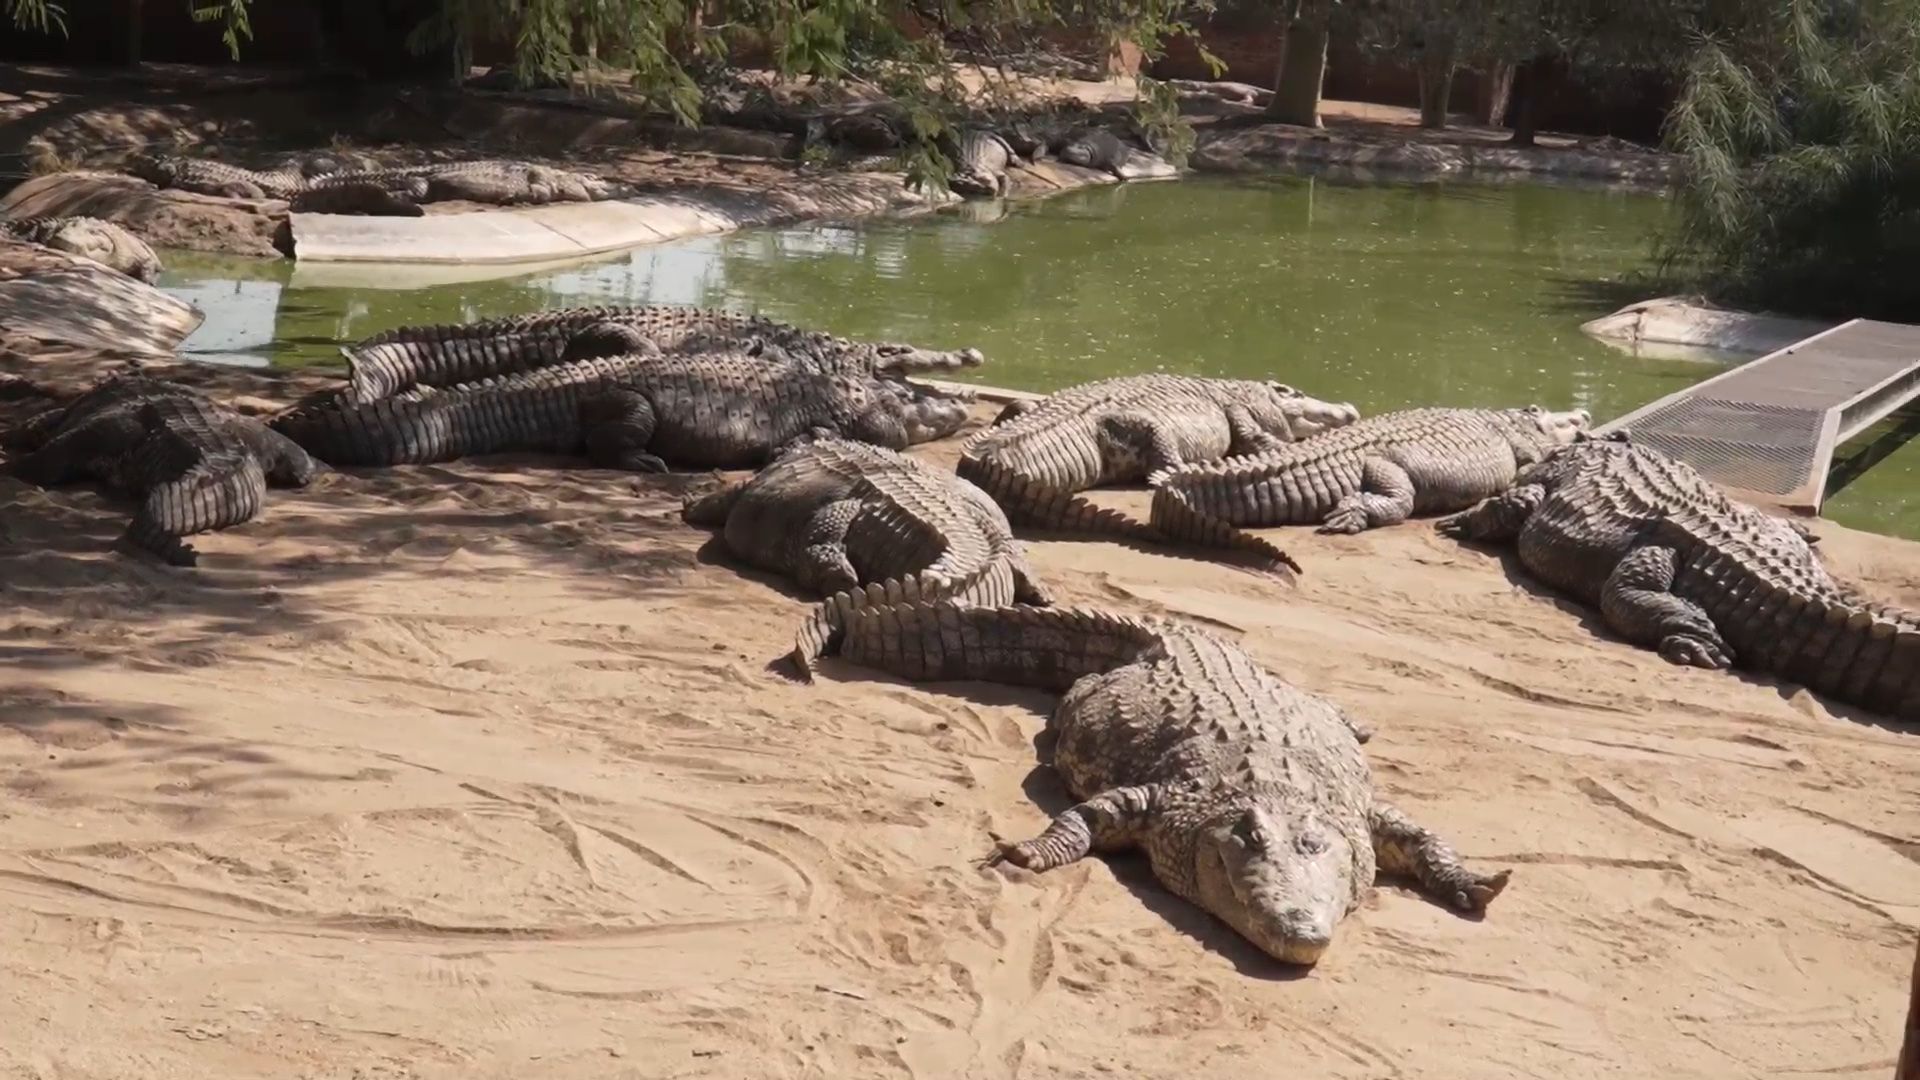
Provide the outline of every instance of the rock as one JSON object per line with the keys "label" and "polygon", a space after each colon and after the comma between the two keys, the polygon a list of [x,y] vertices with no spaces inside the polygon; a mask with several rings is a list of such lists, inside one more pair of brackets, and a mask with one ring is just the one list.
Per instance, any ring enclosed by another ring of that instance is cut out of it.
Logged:
{"label": "rock", "polygon": [[203,317],[196,307],[90,260],[11,240],[0,242],[0,324],[9,333],[89,348],[139,354],[169,355],[201,324]]}
{"label": "rock", "polygon": [[113,221],[126,227],[156,247],[273,257],[282,253],[276,242],[287,229],[287,204],[281,201],[226,198],[175,190],[161,190],[142,180],[114,173],[72,172],[34,178],[18,186],[0,200],[0,215],[12,218],[86,216]]}

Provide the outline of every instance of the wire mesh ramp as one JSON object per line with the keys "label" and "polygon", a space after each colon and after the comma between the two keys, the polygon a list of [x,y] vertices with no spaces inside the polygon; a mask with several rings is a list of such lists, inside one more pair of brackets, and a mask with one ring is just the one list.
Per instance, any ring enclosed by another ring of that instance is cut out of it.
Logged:
{"label": "wire mesh ramp", "polygon": [[1683,460],[1743,501],[1800,514],[1817,514],[1823,502],[1834,449],[1920,395],[1920,326],[1855,319],[1745,364],[1600,426],[1600,432],[1629,428],[1634,439]]}

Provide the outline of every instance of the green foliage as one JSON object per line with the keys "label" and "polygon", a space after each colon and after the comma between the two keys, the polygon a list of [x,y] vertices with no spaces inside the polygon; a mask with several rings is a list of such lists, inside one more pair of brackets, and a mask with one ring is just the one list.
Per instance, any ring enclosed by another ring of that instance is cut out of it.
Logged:
{"label": "green foliage", "polygon": [[67,31],[63,6],[50,0],[5,0],[7,12],[16,28],[22,30],[32,29],[44,33],[58,33],[65,35]]}
{"label": "green foliage", "polygon": [[1667,263],[1720,299],[1772,309],[1840,317],[1856,315],[1920,321],[1920,169],[1920,0],[1784,0],[1777,13],[1774,54],[1743,58],[1718,42],[1701,49],[1667,125],[1669,142],[1684,158],[1688,180],[1680,194],[1679,226],[1668,244]]}
{"label": "green foliage", "polygon": [[193,21],[197,23],[217,23],[221,27],[223,43],[227,45],[231,56],[238,61],[241,51],[241,42],[253,38],[248,13],[249,0],[190,0],[189,9]]}

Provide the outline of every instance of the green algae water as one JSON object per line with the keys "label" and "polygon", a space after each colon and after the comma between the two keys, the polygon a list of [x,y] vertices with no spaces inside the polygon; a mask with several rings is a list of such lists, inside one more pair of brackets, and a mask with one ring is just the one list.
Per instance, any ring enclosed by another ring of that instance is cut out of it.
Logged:
{"label": "green algae water", "polygon": [[[1701,380],[1732,358],[1658,359],[1635,357],[1583,335],[1578,326],[1627,300],[1605,284],[1646,262],[1667,202],[1652,194],[1537,184],[1357,184],[1299,177],[1121,185],[1025,204],[977,204],[918,218],[752,231],[645,248],[602,260],[499,277],[493,268],[299,264],[172,253],[161,286],[199,305],[209,318],[184,349],[209,361],[255,364],[339,364],[338,345],[405,324],[460,322],[576,304],[687,303],[747,310],[855,337],[982,348],[989,362],[967,379],[1040,392],[1103,376],[1150,371],[1270,378],[1374,412],[1417,405],[1588,407],[1602,421]],[[1908,416],[1844,449],[1827,515],[1847,525],[1920,538],[1920,444],[1899,444],[1920,422]]]}

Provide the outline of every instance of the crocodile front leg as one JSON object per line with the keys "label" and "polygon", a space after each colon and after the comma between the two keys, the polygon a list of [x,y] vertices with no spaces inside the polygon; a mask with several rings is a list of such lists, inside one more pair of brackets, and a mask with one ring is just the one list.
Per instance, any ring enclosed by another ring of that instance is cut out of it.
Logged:
{"label": "crocodile front leg", "polygon": [[667,472],[667,463],[658,456],[645,452],[655,430],[656,417],[651,405],[644,395],[631,389],[615,387],[596,394],[581,402],[579,410],[587,456],[595,465],[639,472]]}
{"label": "crocodile front leg", "polygon": [[1247,406],[1232,403],[1226,407],[1225,412],[1231,435],[1230,455],[1247,455],[1277,450],[1287,445],[1286,441],[1261,427]]}
{"label": "crocodile front leg", "polygon": [[1059,814],[1040,837],[1015,844],[1002,843],[988,864],[1005,861],[1030,870],[1045,871],[1079,860],[1094,850],[1116,850],[1136,845],[1154,811],[1158,792],[1154,786],[1132,786],[1107,790]]}
{"label": "crocodile front leg", "polygon": [[1343,498],[1325,518],[1319,529],[1323,533],[1357,533],[1366,529],[1402,523],[1411,515],[1415,504],[1415,486],[1408,472],[1396,463],[1380,457],[1369,457],[1364,460],[1360,490]]}
{"label": "crocodile front leg", "polygon": [[1454,539],[1490,542],[1510,542],[1518,538],[1527,521],[1547,497],[1546,487],[1538,484],[1526,484],[1484,500],[1470,509],[1445,517],[1435,524],[1439,532]]}
{"label": "crocodile front leg", "polygon": [[1672,547],[1643,546],[1632,551],[1616,565],[1601,590],[1601,612],[1608,625],[1630,642],[1655,648],[1671,663],[1717,669],[1731,666],[1732,651],[1702,607],[1671,593],[1679,557]]}
{"label": "crocodile front leg", "polygon": [[1376,864],[1380,872],[1417,879],[1426,894],[1462,912],[1481,912],[1504,889],[1511,875],[1510,869],[1486,876],[1467,869],[1450,845],[1388,804],[1375,803],[1369,816]]}
{"label": "crocodile front leg", "polygon": [[816,512],[809,521],[794,563],[794,578],[803,586],[827,596],[858,587],[858,574],[848,558],[846,548],[846,536],[853,522],[864,506],[859,499],[843,499],[828,504]]}

